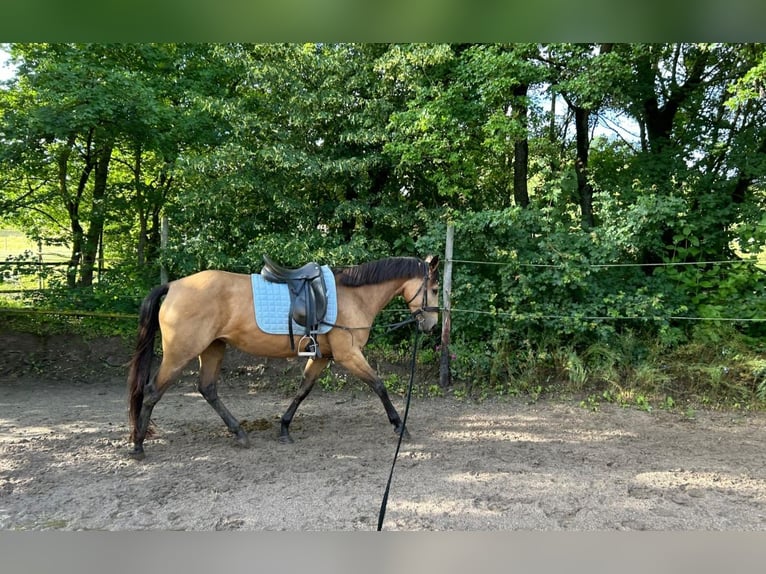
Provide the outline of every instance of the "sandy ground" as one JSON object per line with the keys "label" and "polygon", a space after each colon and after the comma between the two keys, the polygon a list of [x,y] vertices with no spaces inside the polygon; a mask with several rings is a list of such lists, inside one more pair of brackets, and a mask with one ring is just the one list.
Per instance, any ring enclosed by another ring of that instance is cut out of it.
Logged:
{"label": "sandy ground", "polygon": [[[303,403],[291,427],[294,445],[281,445],[276,439],[279,418],[289,403],[292,391],[270,379],[298,376],[300,361],[263,362],[235,354],[227,361],[219,391],[224,402],[250,431],[250,449],[237,448],[219,418],[195,390],[193,367],[154,409],[158,438],[146,442],[146,460],[129,460],[124,367],[127,352],[116,340],[96,342],[6,333],[0,335],[0,529],[6,530],[374,530],[397,441],[376,396],[362,386],[332,393],[319,388]],[[596,413],[579,406],[576,401],[488,401],[476,403],[446,398],[413,398],[408,423],[412,438],[403,444],[394,477],[383,530],[765,530],[766,521],[766,414],[696,410],[693,416],[657,410],[650,413],[603,404]],[[404,398],[393,397],[403,415]]]}

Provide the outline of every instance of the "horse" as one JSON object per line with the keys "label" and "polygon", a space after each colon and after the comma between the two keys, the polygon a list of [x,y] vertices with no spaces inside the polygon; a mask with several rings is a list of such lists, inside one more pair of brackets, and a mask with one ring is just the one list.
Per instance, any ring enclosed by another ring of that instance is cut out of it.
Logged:
{"label": "horse", "polygon": [[[248,447],[248,435],[219,398],[216,387],[227,344],[249,354],[262,357],[285,358],[296,356],[301,350],[300,338],[263,332],[256,322],[250,275],[217,270],[205,270],[155,287],[144,299],[140,308],[136,347],[129,364],[128,385],[128,410],[133,446],[128,455],[136,460],[144,458],[144,440],[152,435],[151,415],[153,409],[166,391],[177,380],[186,364],[195,358],[199,359],[198,391],[221,418],[239,446]],[[421,332],[431,331],[438,321],[439,302],[438,256],[429,256],[424,260],[413,257],[390,257],[349,267],[332,269],[337,295],[337,318],[325,334],[317,335],[318,353],[307,360],[298,392],[281,418],[278,440],[284,443],[294,442],[289,433],[289,426],[301,402],[307,397],[324,368],[333,360],[366,383],[380,399],[396,434],[406,436],[407,432],[397,411],[391,402],[382,380],[362,354],[376,316],[395,296],[403,297],[413,319]],[[158,331],[161,337],[162,359],[156,372],[151,375],[155,340]]]}

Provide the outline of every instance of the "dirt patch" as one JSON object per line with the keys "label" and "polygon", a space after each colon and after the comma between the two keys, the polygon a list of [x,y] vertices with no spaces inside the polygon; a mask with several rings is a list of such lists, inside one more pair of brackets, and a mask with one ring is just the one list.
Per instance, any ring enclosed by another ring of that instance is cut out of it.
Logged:
{"label": "dirt patch", "polygon": [[[147,458],[139,463],[128,458],[124,364],[129,354],[119,339],[91,341],[63,337],[45,338],[16,333],[0,334],[0,529],[111,530],[160,529],[207,530],[374,530],[396,442],[377,397],[362,387],[331,393],[318,388],[302,405],[291,428],[295,444],[283,445],[276,440],[279,418],[288,405],[303,363],[299,361],[263,361],[232,352],[226,363],[219,394],[233,413],[243,419],[252,444],[248,450],[235,447],[221,420],[196,392],[193,365],[154,410],[159,436],[146,443]],[[763,530],[766,523],[766,414],[697,411],[693,417],[661,411],[647,412],[604,405],[596,413],[563,401],[487,401],[479,404],[447,398],[412,400],[408,426],[413,437],[403,445],[395,472],[384,529],[389,530]],[[402,414],[403,398],[393,397]]]}

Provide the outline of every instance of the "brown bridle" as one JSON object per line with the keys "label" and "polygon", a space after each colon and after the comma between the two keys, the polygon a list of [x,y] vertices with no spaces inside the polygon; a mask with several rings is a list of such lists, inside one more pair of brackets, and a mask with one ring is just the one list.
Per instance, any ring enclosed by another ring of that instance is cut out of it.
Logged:
{"label": "brown bridle", "polygon": [[423,281],[420,287],[410,299],[405,302],[408,308],[410,304],[422,290],[423,296],[422,304],[419,308],[412,312],[413,317],[419,322],[423,321],[421,315],[426,312],[439,312],[439,306],[428,306],[428,290],[431,278],[430,273],[430,267],[427,262],[424,262],[425,271]]}

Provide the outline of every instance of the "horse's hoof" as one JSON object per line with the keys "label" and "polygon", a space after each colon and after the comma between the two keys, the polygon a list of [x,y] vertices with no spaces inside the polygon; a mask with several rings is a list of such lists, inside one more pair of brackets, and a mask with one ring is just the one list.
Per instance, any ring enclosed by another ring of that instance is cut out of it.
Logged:
{"label": "horse's hoof", "polygon": [[242,434],[238,434],[235,438],[235,443],[238,447],[245,448],[249,448],[250,442],[248,436],[243,431]]}
{"label": "horse's hoof", "polygon": [[134,460],[143,460],[145,457],[145,453],[143,447],[135,447],[128,452],[128,456]]}
{"label": "horse's hoof", "polygon": [[289,434],[283,434],[285,435],[281,435],[278,437],[278,441],[282,444],[293,444],[294,440],[292,438]]}
{"label": "horse's hoof", "polygon": [[408,440],[412,437],[411,436],[408,430],[404,427],[398,427],[400,428],[396,428],[394,432],[397,436],[401,436],[402,440]]}

